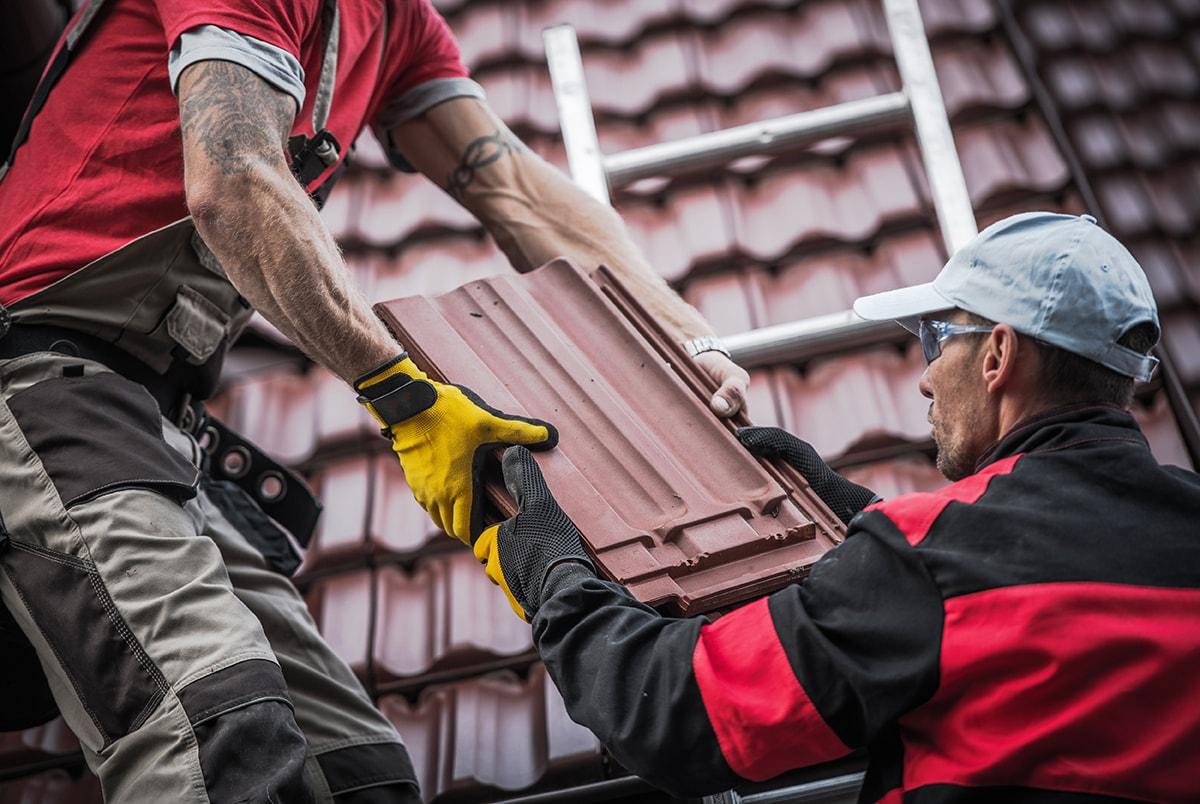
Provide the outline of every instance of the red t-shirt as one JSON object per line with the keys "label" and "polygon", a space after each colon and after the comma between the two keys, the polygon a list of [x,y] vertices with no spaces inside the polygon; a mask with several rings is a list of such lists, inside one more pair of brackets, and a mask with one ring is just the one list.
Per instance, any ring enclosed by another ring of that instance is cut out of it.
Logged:
{"label": "red t-shirt", "polygon": [[[136,238],[186,216],[179,109],[168,78],[168,54],[182,32],[211,24],[268,43],[293,55],[304,69],[305,101],[291,133],[312,135],[312,108],[322,60],[321,0],[110,0],[49,97],[0,187],[0,304],[12,304]],[[365,124],[372,123],[386,105],[427,81],[467,76],[454,37],[428,0],[341,0],[339,57],[332,109],[326,126],[342,144],[343,155]]]}

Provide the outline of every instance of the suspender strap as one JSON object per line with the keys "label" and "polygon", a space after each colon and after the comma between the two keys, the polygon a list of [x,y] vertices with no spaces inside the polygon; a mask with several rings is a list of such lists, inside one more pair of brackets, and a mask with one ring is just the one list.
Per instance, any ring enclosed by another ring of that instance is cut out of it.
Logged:
{"label": "suspender strap", "polygon": [[327,122],[333,97],[339,49],[339,11],[337,0],[324,0],[322,13],[323,49],[322,63],[317,92],[313,108],[312,126],[314,133],[319,133],[324,129]]}
{"label": "suspender strap", "polygon": [[6,161],[0,168],[0,181],[6,175],[18,149],[27,138],[33,121],[44,105],[50,92],[65,70],[71,58],[86,33],[96,20],[107,0],[89,0],[80,13],[76,23],[69,31],[64,42],[58,49],[38,84],[31,100],[27,107],[15,136]]}
{"label": "suspender strap", "polygon": [[[340,148],[335,138],[323,129],[327,122],[333,98],[339,48],[339,10],[337,0],[324,0],[321,17],[323,45],[322,64],[316,96],[314,101],[312,122],[315,136],[294,146],[290,143],[296,176],[306,187],[339,158]],[[88,0],[54,56],[38,85],[22,119],[5,162],[0,168],[0,182],[7,173],[19,148],[27,138],[34,119],[43,107],[51,91],[67,67],[70,60],[106,4],[106,0]],[[305,179],[315,169],[316,173]]]}

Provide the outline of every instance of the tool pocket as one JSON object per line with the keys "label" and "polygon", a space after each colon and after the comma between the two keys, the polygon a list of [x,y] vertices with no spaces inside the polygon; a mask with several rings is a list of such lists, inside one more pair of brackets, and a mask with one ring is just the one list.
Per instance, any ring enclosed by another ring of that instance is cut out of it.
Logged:
{"label": "tool pocket", "polygon": [[[0,705],[0,732],[16,731],[34,727],[47,722],[57,716],[58,710],[34,648],[6,606],[0,602]],[[0,557],[10,546],[9,534],[0,515]]]}
{"label": "tool pocket", "polygon": [[93,563],[48,549],[13,541],[3,558],[3,567],[28,608],[35,623],[66,672],[70,684],[99,731],[105,747],[139,727],[160,702],[168,687],[163,677],[133,636],[132,632],[116,608]]}
{"label": "tool pocket", "polygon": [[32,450],[37,454],[66,508],[121,488],[142,488],[155,491],[181,504],[197,495],[199,469],[167,444],[163,437],[161,416],[152,396],[141,386],[109,371],[85,376],[56,378],[40,382],[9,397],[8,405]]}

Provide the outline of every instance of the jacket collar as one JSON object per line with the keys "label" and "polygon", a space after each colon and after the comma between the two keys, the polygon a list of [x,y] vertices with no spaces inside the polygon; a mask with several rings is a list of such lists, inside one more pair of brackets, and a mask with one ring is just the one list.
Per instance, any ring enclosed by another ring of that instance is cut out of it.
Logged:
{"label": "jacket collar", "polygon": [[1026,419],[1016,425],[981,456],[976,467],[976,472],[998,460],[1018,454],[1067,448],[1094,441],[1126,441],[1148,449],[1148,443],[1131,414],[1117,406],[1102,404],[1074,404],[1044,411]]}

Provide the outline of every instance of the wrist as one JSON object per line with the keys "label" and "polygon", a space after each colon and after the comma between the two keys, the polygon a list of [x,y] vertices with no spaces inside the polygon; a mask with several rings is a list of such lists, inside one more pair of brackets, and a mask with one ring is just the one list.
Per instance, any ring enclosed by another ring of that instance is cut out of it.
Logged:
{"label": "wrist", "polygon": [[682,346],[689,355],[694,358],[706,352],[716,352],[722,354],[727,358],[731,357],[730,352],[724,344],[718,337],[711,335],[705,335],[686,340],[682,342]]}
{"label": "wrist", "polygon": [[406,353],[402,353],[393,359],[358,378],[353,385],[359,393],[358,400],[380,423],[386,434],[390,434],[392,427],[403,422],[416,426],[424,433],[435,426],[438,417],[433,409],[438,396],[437,388],[428,378],[426,374],[416,367]]}

